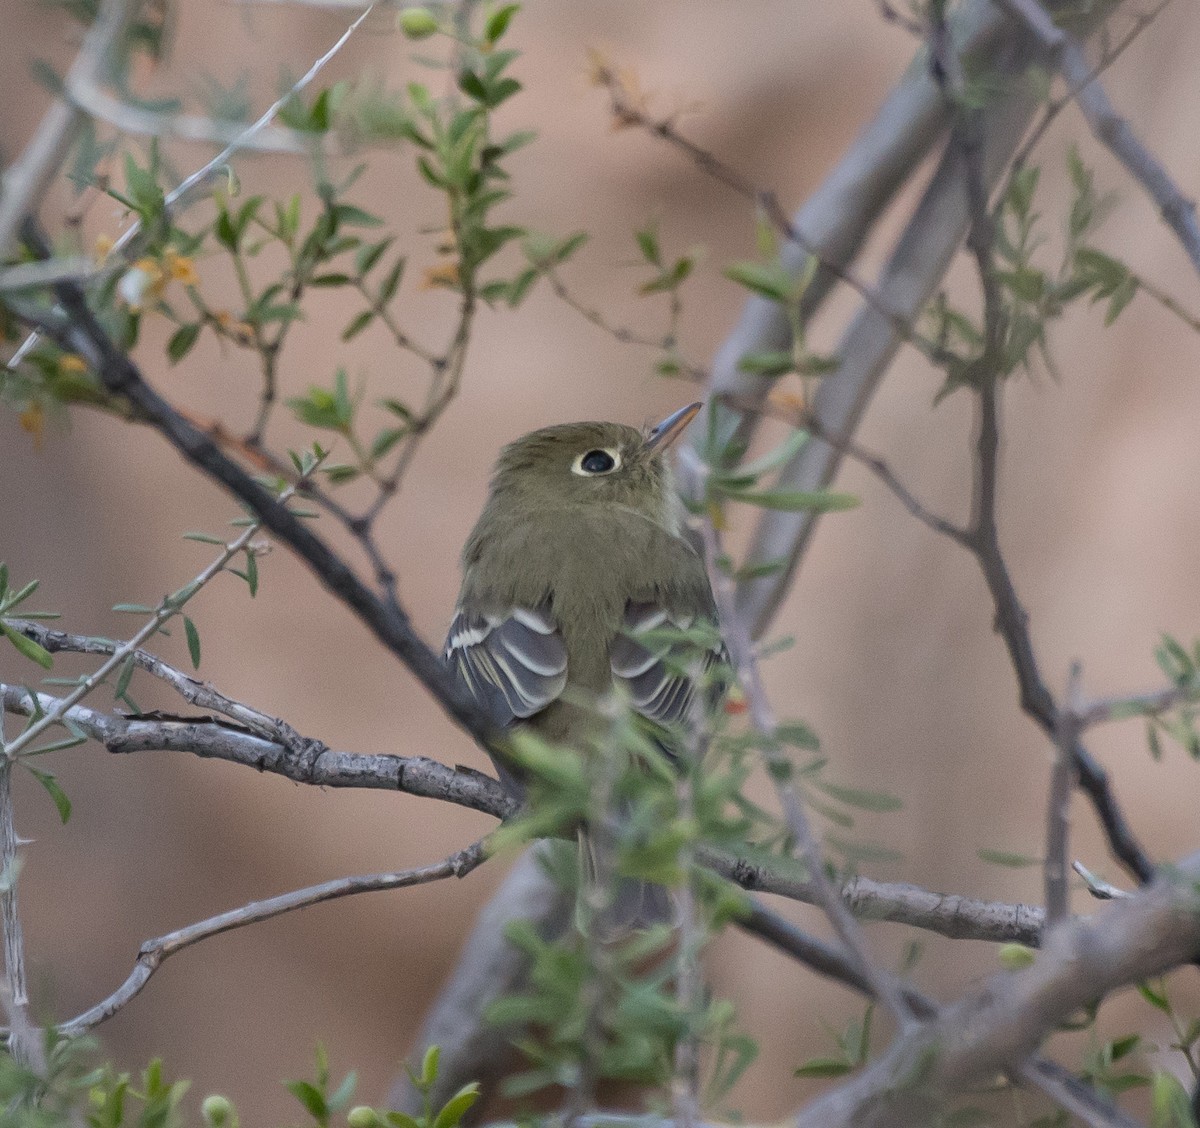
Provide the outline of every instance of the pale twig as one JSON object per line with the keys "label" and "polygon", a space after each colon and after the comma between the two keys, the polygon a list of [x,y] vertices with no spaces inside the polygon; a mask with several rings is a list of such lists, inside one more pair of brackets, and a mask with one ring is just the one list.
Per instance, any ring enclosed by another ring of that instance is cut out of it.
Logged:
{"label": "pale twig", "polygon": [[[59,98],[47,113],[17,162],[8,169],[0,180],[0,260],[7,258],[18,229],[30,210],[39,204],[52,177],[58,172],[73,143],[82,119],[80,111],[66,100]],[[107,68],[129,18],[132,5],[130,0],[107,0],[101,7],[68,74],[68,82],[86,77],[93,80]]]}
{"label": "pale twig", "polygon": [[1102,1096],[1092,1087],[1055,1062],[1042,1058],[1026,1061],[1018,1071],[1018,1076],[1028,1084],[1040,1089],[1062,1109],[1081,1120],[1091,1128],[1141,1128],[1140,1123],[1116,1107],[1109,1098]]}
{"label": "pale twig", "polygon": [[[177,186],[165,195],[165,205],[169,209],[179,204],[186,206],[192,194],[223,169],[235,153],[248,145],[269,125],[288,102],[307,87],[339,52],[375,8],[372,3],[353,21],[326,52],[316,60],[302,76],[255,121],[243,129],[218,154],[187,177]],[[36,330],[27,336],[5,365],[13,369],[36,345],[40,334]],[[109,254],[109,258],[125,249],[141,230],[140,218],[120,235]],[[13,233],[24,217],[26,208],[24,204],[21,211],[12,220]],[[51,175],[61,162],[64,152],[47,175]],[[8,244],[10,234],[0,244],[0,252]],[[0,236],[7,230],[0,221]],[[78,114],[73,106],[68,112]]]}
{"label": "pale twig", "polygon": [[1065,697],[1067,706],[1058,712],[1054,759],[1050,777],[1046,819],[1046,849],[1043,867],[1047,926],[1051,927],[1068,916],[1069,910],[1069,893],[1067,881],[1067,860],[1069,852],[1070,802],[1076,772],[1073,750],[1078,740],[1078,726],[1074,707],[1080,699],[1082,669],[1077,661],[1071,667]]}
{"label": "pale twig", "polygon": [[[144,643],[158,634],[166,623],[182,612],[183,605],[218,575],[227,570],[231,561],[239,554],[253,552],[252,542],[262,526],[256,521],[225,546],[215,559],[189,583],[173,595],[164,598],[142,627],[128,640],[115,647],[109,657],[98,669],[81,679],[79,684],[42,716],[32,721],[30,725],[2,750],[10,758],[19,756],[21,752],[53,725],[62,723],[67,712],[85,698],[112,673],[124,664]],[[280,504],[286,503],[295,492],[295,487],[288,487],[279,497]]]}
{"label": "pale twig", "polygon": [[1017,973],[1003,972],[990,976],[956,1002],[942,1008],[937,1017],[901,1035],[860,1073],[789,1118],[794,1128],[899,1128],[932,1123],[948,1098],[990,1080],[999,1071],[1018,1067],[1073,1014],[1115,990],[1189,963],[1200,946],[1200,928],[1196,884],[1200,877],[1200,856],[1193,855],[1133,895],[1105,907],[1090,917],[1069,919],[1048,935],[1045,947],[1031,967]]}
{"label": "pale twig", "polygon": [[11,756],[5,755],[0,758],[0,924],[2,928],[5,971],[4,1006],[9,1016],[11,1028],[7,1040],[7,1048],[16,1061],[39,1072],[44,1072],[43,1035],[31,1018],[25,964],[25,947],[17,900],[17,886],[20,861],[18,854],[11,789],[11,778],[14,762]]}
{"label": "pale twig", "polygon": [[1092,872],[1078,860],[1074,860],[1071,867],[1084,881],[1091,895],[1097,899],[1104,900],[1111,900],[1131,896],[1130,892],[1122,889],[1104,880]]}
{"label": "pale twig", "polygon": [[1105,90],[1088,64],[1081,45],[1069,32],[1057,25],[1037,0],[999,0],[1000,7],[1035,34],[1046,49],[1054,55],[1065,79],[1075,92],[1076,100],[1096,138],[1105,145],[1143,187],[1157,205],[1164,220],[1175,234],[1196,270],[1200,273],[1200,230],[1194,201],[1185,197],[1161,163],[1137,138],[1127,120],[1117,113]]}
{"label": "pale twig", "polygon": [[[869,958],[861,928],[826,873],[824,859],[799,794],[790,778],[790,764],[784,755],[769,750],[778,726],[761,678],[757,654],[745,624],[735,608],[733,581],[716,563],[723,556],[718,533],[711,520],[697,518],[691,523],[701,540],[724,637],[737,678],[746,695],[751,723],[768,741],[764,755],[783,813],[784,821],[807,872],[807,878],[858,974],[871,985],[874,994],[902,1028],[915,1018],[911,1009],[894,983],[878,971]],[[706,492],[703,477],[708,471],[691,448],[682,448],[679,459],[691,496],[704,497]]]}
{"label": "pale twig", "polygon": [[0,269],[0,292],[4,292],[45,287],[62,280],[85,281],[96,272],[96,265],[91,258],[84,256],[62,256],[43,261],[25,263]]}
{"label": "pale twig", "polygon": [[402,871],[341,878],[248,904],[142,943],[133,970],[121,986],[104,1000],[56,1028],[63,1035],[76,1036],[90,1031],[117,1013],[137,995],[167,958],[203,940],[293,911],[347,896],[414,886],[452,877],[463,878],[488,858],[487,845],[484,838],[432,865]]}

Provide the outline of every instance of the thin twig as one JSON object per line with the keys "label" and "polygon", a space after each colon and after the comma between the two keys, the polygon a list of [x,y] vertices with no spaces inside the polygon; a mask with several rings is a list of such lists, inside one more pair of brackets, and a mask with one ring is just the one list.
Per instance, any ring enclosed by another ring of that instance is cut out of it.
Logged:
{"label": "thin twig", "polygon": [[[875,996],[886,1006],[902,1029],[914,1019],[914,1014],[895,984],[876,969],[868,957],[862,929],[827,876],[823,856],[799,795],[789,777],[789,762],[777,753],[765,751],[768,767],[783,811],[784,819],[817,897],[857,972],[870,983]],[[739,682],[746,694],[751,722],[762,735],[772,740],[778,727],[761,678],[756,652],[746,626],[734,605],[733,580],[715,563],[722,555],[718,532],[711,521],[697,518],[692,523],[702,542],[724,638]],[[693,496],[704,496],[703,483],[694,480],[708,472],[692,449],[683,447],[679,456]]]}
{"label": "thin twig", "polygon": [[341,878],[245,905],[142,943],[133,970],[122,985],[106,999],[57,1027],[59,1033],[70,1037],[86,1033],[110,1018],[136,997],[162,963],[177,952],[214,936],[300,909],[351,895],[415,886],[451,877],[463,878],[487,859],[487,839],[482,839],[435,864],[403,871]]}
{"label": "thin twig", "polygon": [[0,924],[2,928],[5,971],[4,1007],[9,1016],[10,1026],[7,1042],[8,1049],[16,1061],[39,1072],[44,1071],[43,1034],[31,1017],[25,966],[25,947],[17,900],[17,888],[20,860],[18,855],[11,787],[11,777],[15,760],[6,752],[0,759]]}
{"label": "thin twig", "polygon": [[[6,259],[19,227],[31,210],[39,205],[47,186],[66,158],[82,121],[82,112],[66,99],[59,98],[45,116],[33,137],[16,163],[7,170],[0,181],[0,260]],[[130,16],[133,5],[130,0],[108,0],[101,7],[67,76],[67,82],[88,78],[93,80],[111,65],[111,59]]]}
{"label": "thin twig", "polygon": [[1166,223],[1175,234],[1196,270],[1200,273],[1200,225],[1197,221],[1195,202],[1185,197],[1162,164],[1137,138],[1127,120],[1117,113],[1105,90],[1088,64],[1081,45],[1068,31],[1058,26],[1037,0],[999,0],[1000,7],[1036,35],[1047,50],[1054,54],[1065,79],[1076,92],[1076,99],[1095,137],[1108,148],[1153,199]]}
{"label": "thin twig", "polygon": [[[53,725],[62,723],[67,712],[85,698],[113,672],[121,666],[150,639],[157,635],[169,620],[182,612],[183,605],[218,575],[227,570],[229,563],[240,553],[253,551],[251,543],[260,530],[261,524],[257,522],[247,527],[237,538],[227,544],[217,557],[188,584],[174,595],[164,598],[142,627],[128,640],[115,647],[110,656],[98,669],[84,677],[76,687],[42,716],[36,719],[5,748],[5,755],[15,757]],[[295,487],[289,487],[278,497],[279,504],[283,505],[294,495]]]}
{"label": "thin twig", "polygon": [[1028,1084],[1040,1089],[1062,1109],[1081,1120],[1091,1128],[1141,1128],[1140,1123],[1116,1107],[1109,1098],[1100,1095],[1095,1088],[1081,1080],[1057,1063],[1043,1058],[1028,1060],[1018,1071],[1018,1076]]}
{"label": "thin twig", "polygon": [[1067,880],[1067,860],[1069,853],[1070,801],[1075,775],[1073,750],[1078,738],[1078,728],[1072,703],[1077,702],[1080,694],[1081,666],[1077,662],[1072,664],[1066,691],[1067,708],[1059,710],[1053,767],[1051,771],[1047,807],[1046,852],[1043,866],[1047,925],[1051,927],[1068,916],[1069,910],[1069,894]]}
{"label": "thin twig", "polygon": [[[176,187],[165,195],[165,205],[169,210],[177,205],[186,206],[195,192],[224,169],[233,155],[251,143],[275,118],[294,96],[303,91],[337,54],[375,8],[372,3],[353,21],[326,52],[316,60],[302,76],[256,120],[242,130],[218,154],[187,177]],[[39,330],[29,333],[5,365],[13,370],[35,346],[40,336]],[[110,261],[128,246],[141,230],[141,220],[137,219],[116,241],[108,256]],[[37,197],[37,192],[22,193],[12,192],[14,204],[13,233],[26,214],[28,201]],[[110,0],[93,29],[98,35],[106,13],[111,9],[128,7],[128,0]],[[8,217],[0,214],[0,253],[7,246],[11,236],[6,225]],[[43,177],[52,176],[65,158],[67,146],[63,146],[54,163],[43,173]],[[78,109],[59,103],[63,113],[73,115],[72,121],[77,121]],[[17,215],[15,205],[23,194],[25,201]],[[81,59],[90,51],[86,44]],[[106,24],[105,34],[112,33]]]}
{"label": "thin twig", "polygon": [[1102,879],[1092,872],[1078,860],[1074,860],[1071,867],[1084,881],[1093,897],[1100,900],[1111,900],[1131,896],[1130,892],[1122,889]]}

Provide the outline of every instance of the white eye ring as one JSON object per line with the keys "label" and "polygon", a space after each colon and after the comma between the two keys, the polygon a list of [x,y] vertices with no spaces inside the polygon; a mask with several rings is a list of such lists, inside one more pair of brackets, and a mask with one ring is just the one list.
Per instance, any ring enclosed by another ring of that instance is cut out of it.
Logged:
{"label": "white eye ring", "polygon": [[[600,448],[596,447],[583,452],[576,457],[571,467],[572,473],[585,477],[595,477],[610,474],[619,469],[622,463],[620,450],[613,448]],[[586,469],[583,462],[594,459],[595,455],[607,455],[613,464],[602,469]]]}

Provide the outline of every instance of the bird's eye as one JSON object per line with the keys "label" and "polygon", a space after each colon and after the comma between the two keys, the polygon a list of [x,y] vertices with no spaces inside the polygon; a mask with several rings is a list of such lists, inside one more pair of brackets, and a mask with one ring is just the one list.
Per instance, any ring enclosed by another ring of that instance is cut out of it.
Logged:
{"label": "bird's eye", "polygon": [[618,451],[606,449],[592,449],[579,456],[572,467],[573,472],[585,476],[598,476],[608,474],[617,468],[620,463],[620,456]]}

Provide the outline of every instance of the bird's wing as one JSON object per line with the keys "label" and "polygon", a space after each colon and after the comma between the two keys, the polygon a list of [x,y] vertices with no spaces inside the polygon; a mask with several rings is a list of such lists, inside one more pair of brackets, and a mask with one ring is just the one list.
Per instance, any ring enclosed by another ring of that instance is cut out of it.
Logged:
{"label": "bird's wing", "polygon": [[514,608],[503,614],[486,614],[460,606],[450,626],[445,651],[446,660],[475,698],[501,727],[532,716],[549,706],[562,692],[567,680],[567,649],[553,618],[544,609]]}
{"label": "bird's wing", "polygon": [[669,611],[656,602],[630,601],[626,607],[623,630],[610,646],[610,662],[614,678],[629,692],[635,710],[652,721],[664,725],[678,724],[686,720],[695,692],[695,685],[687,667],[699,665],[698,673],[704,675],[714,664],[725,661],[725,648],[718,639],[711,647],[698,651],[695,645],[684,640],[649,643],[637,637],[644,632],[660,629],[686,631],[696,622],[694,616]]}

